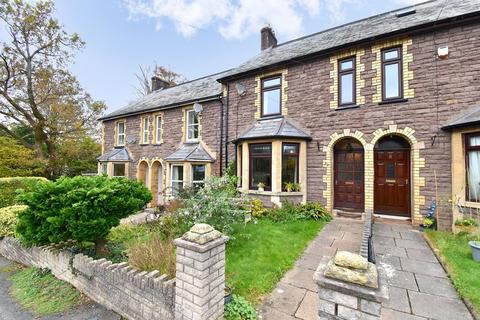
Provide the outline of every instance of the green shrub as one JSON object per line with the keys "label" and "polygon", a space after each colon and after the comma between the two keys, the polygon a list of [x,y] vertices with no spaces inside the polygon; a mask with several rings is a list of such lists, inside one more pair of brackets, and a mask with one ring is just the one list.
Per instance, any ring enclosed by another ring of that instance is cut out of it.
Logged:
{"label": "green shrub", "polygon": [[7,207],[0,208],[0,237],[8,236],[13,237],[15,234],[15,228],[17,223],[17,219],[18,213],[26,209],[28,206],[20,205],[15,205]]}
{"label": "green shrub", "polygon": [[254,307],[245,299],[241,296],[233,295],[233,298],[231,302],[225,305],[224,309],[225,311],[224,315],[226,320],[253,320],[257,319],[256,311]]}
{"label": "green shrub", "polygon": [[268,212],[268,211],[267,207],[266,209],[263,203],[260,199],[252,199],[250,202],[250,207],[251,213],[254,218],[261,218],[265,216]]}
{"label": "green shrub", "polygon": [[286,201],[282,202],[282,206],[277,208],[272,209],[268,212],[268,216],[271,220],[281,222],[296,220],[306,220],[329,221],[332,219],[331,214],[325,209],[321,203],[317,202],[309,202],[305,204],[295,204],[292,202]]}
{"label": "green shrub", "polygon": [[122,178],[110,179],[104,176],[86,177],[79,176],[71,178],[64,177],[54,182],[47,182],[38,184],[34,191],[21,194],[18,199],[29,207],[19,215],[16,231],[25,245],[40,245],[69,240],[86,241],[95,242],[97,254],[107,254],[105,246],[105,238],[112,227],[119,225],[120,220],[139,210],[152,199],[150,191],[138,182]]}
{"label": "green shrub", "polygon": [[13,177],[11,178],[0,178],[0,208],[14,205],[20,204],[16,199],[17,194],[17,190],[22,189],[27,192],[32,190],[39,181],[47,181],[47,179],[40,177]]}
{"label": "green shrub", "polygon": [[458,219],[455,221],[455,225],[458,226],[477,226],[480,224],[474,219],[471,218],[467,219]]}
{"label": "green shrub", "polygon": [[268,216],[272,221],[283,222],[297,220],[298,207],[293,202],[287,201],[283,201],[281,207],[274,208],[270,210],[269,209]]}
{"label": "green shrub", "polygon": [[331,214],[328,211],[321,203],[317,202],[307,202],[307,203],[299,205],[298,210],[298,215],[302,218],[307,219],[311,219],[319,221],[330,221],[332,218]]}

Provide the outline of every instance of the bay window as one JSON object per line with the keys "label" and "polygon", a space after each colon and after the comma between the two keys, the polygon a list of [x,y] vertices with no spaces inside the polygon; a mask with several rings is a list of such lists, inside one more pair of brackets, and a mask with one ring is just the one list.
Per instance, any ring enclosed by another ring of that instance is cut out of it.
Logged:
{"label": "bay window", "polygon": [[183,191],[183,181],[184,177],[183,173],[183,165],[172,165],[171,168],[171,182],[172,196],[176,196],[182,189]]}
{"label": "bay window", "polygon": [[283,143],[282,148],[282,188],[288,183],[299,183],[299,143]]}
{"label": "bay window", "polygon": [[195,188],[199,188],[204,187],[205,183],[205,171],[206,167],[204,164],[198,165],[193,164],[195,165],[192,165],[192,186]]}
{"label": "bay window", "polygon": [[338,101],[340,106],[345,106],[352,105],[356,103],[355,74],[355,57],[351,57],[346,59],[340,60],[338,63],[338,73],[339,93],[339,97]]}
{"label": "bay window", "polygon": [[126,164],[124,163],[114,163],[113,166],[113,177],[125,177],[126,175]]}
{"label": "bay window", "polygon": [[271,142],[266,144],[249,144],[250,166],[250,189],[258,189],[260,184],[264,186],[264,190],[271,190],[272,184],[272,146]]}
{"label": "bay window", "polygon": [[281,76],[275,76],[267,78],[261,80],[261,93],[262,113],[262,117],[265,116],[281,115]]}
{"label": "bay window", "polygon": [[467,184],[466,197],[467,201],[480,202],[480,132],[465,135],[465,148],[466,168]]}
{"label": "bay window", "polygon": [[188,110],[190,111],[187,111],[187,121],[186,125],[187,133],[187,141],[197,141],[199,136],[199,122],[197,113],[193,110]]}
{"label": "bay window", "polygon": [[382,62],[382,99],[384,100],[399,99],[403,98],[403,87],[402,64],[401,47],[393,48],[382,50],[381,54]]}

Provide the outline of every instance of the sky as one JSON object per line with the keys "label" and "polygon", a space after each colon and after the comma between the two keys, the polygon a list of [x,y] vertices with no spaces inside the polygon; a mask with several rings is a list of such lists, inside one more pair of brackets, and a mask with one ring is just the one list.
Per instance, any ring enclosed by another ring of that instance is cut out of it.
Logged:
{"label": "sky", "polygon": [[279,43],[373,15],[421,2],[417,0],[55,0],[56,8],[55,15],[68,32],[77,32],[86,43],[86,47],[76,54],[74,64],[69,68],[94,99],[104,101],[111,112],[138,98],[135,88],[138,83],[135,76],[139,71],[139,66],[146,67],[156,64],[167,67],[190,80],[237,66],[260,52],[260,28],[268,23],[275,30]]}

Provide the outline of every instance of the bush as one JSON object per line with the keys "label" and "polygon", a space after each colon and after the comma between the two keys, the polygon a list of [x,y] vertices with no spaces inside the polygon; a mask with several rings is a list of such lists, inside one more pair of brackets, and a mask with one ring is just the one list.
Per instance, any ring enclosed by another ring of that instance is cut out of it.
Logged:
{"label": "bush", "polygon": [[226,320],[253,320],[257,319],[255,308],[245,299],[241,296],[233,295],[233,299],[230,303],[226,304],[224,309],[225,311],[224,315]]}
{"label": "bush", "polygon": [[261,218],[268,214],[268,209],[266,208],[265,207],[263,203],[260,199],[252,199],[250,202],[250,207],[251,213],[254,218]]}
{"label": "bush", "polygon": [[286,200],[285,202],[282,202],[282,206],[277,208],[272,209],[268,212],[268,216],[271,220],[281,222],[296,220],[306,220],[329,221],[332,219],[331,214],[325,209],[321,203],[317,202],[311,202],[304,204],[295,204]]}
{"label": "bush", "polygon": [[298,206],[299,211],[298,215],[305,219],[311,219],[319,221],[330,221],[332,218],[332,216],[322,204],[318,202],[307,202],[309,203],[302,204]]}
{"label": "bush", "polygon": [[139,242],[132,245],[127,249],[128,261],[131,266],[143,271],[150,271],[157,270],[164,274],[168,274],[171,278],[175,277],[176,268],[175,257],[175,248],[172,239],[162,239],[158,234],[144,241]]}
{"label": "bush", "polygon": [[20,204],[16,199],[17,194],[17,190],[22,189],[27,192],[32,190],[39,181],[47,181],[47,179],[40,177],[14,177],[10,178],[0,178],[0,208]]}
{"label": "bush", "polygon": [[480,224],[474,219],[470,218],[468,219],[458,219],[455,221],[455,225],[458,226],[467,226],[465,227],[473,226],[477,226]]}
{"label": "bush", "polygon": [[110,179],[104,176],[86,177],[79,176],[72,178],[63,177],[55,182],[46,182],[38,184],[34,191],[19,195],[19,200],[28,205],[27,209],[20,214],[16,231],[25,245],[41,245],[69,240],[86,241],[95,242],[97,254],[106,255],[105,238],[111,228],[118,225],[121,219],[143,208],[152,198],[150,191],[138,182],[122,178]]}
{"label": "bush", "polygon": [[0,237],[8,236],[13,237],[15,234],[15,228],[17,223],[17,219],[18,213],[26,209],[27,207],[23,205],[15,205],[7,207],[0,208]]}

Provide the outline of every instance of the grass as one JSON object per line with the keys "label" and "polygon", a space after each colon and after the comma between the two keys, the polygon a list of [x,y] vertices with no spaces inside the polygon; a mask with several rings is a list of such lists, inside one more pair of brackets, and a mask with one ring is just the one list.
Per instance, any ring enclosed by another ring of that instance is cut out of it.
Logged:
{"label": "grass", "polygon": [[464,234],[456,235],[447,232],[435,231],[427,231],[426,234],[433,245],[438,251],[446,267],[455,287],[461,296],[467,300],[473,307],[477,315],[480,315],[480,263],[473,260],[471,250],[468,244],[470,237]]}
{"label": "grass", "polygon": [[42,316],[57,313],[62,313],[67,310],[79,305],[85,302],[85,298],[72,286],[56,278],[50,272],[40,269],[31,267],[21,269],[9,277],[12,282],[10,291],[12,296],[25,308],[29,309],[37,316]]}
{"label": "grass", "polygon": [[258,304],[263,296],[269,293],[288,270],[292,268],[293,264],[299,257],[309,242],[326,223],[311,220],[280,223],[267,220],[259,220],[257,224],[237,225],[234,229],[233,237],[227,245],[226,253],[227,257],[226,268],[227,285],[234,289],[234,293],[244,297],[253,304]]}

